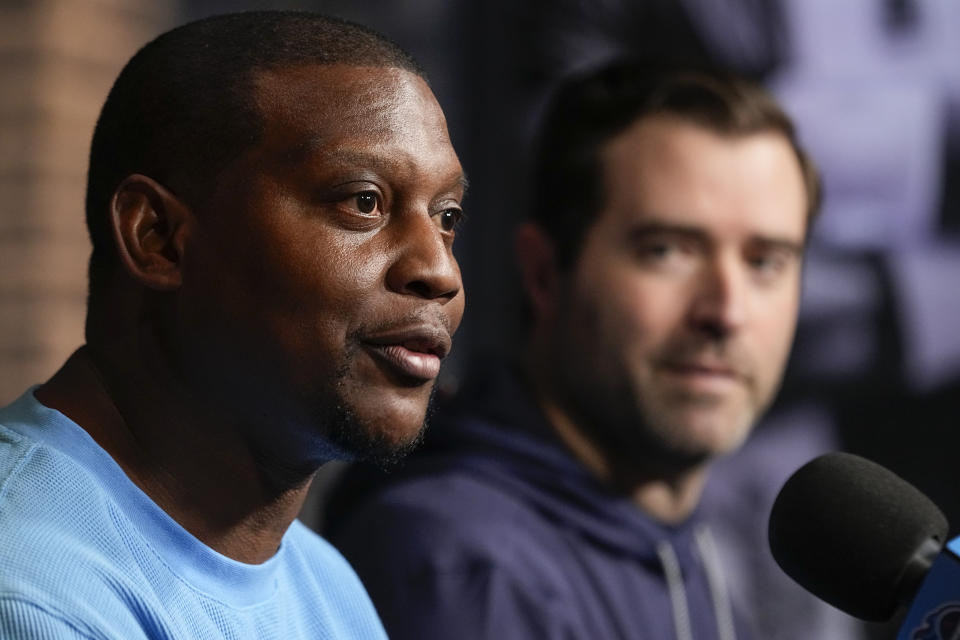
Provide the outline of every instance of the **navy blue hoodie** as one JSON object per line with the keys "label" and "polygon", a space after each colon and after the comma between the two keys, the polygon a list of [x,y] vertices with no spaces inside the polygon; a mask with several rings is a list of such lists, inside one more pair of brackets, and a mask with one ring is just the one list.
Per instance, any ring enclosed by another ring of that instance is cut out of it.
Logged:
{"label": "navy blue hoodie", "polygon": [[562,445],[514,376],[497,376],[468,410],[444,417],[432,430],[428,446],[387,477],[362,468],[349,471],[335,492],[327,517],[327,535],[360,574],[393,640],[552,639],[746,640],[749,635],[731,610],[720,563],[709,532],[696,514],[680,526],[665,526],[646,516],[630,499],[601,485]]}

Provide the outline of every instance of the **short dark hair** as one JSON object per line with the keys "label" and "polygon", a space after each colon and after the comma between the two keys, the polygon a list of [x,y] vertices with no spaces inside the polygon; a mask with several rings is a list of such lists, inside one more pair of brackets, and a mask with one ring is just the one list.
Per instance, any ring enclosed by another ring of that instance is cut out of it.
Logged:
{"label": "short dark hair", "polygon": [[211,17],[180,26],[157,37],[137,52],[120,73],[106,99],[94,131],[90,154],[85,218],[93,246],[89,272],[91,307],[99,289],[116,266],[117,256],[108,221],[108,207],[116,187],[128,176],[137,172],[152,177],[194,205],[202,198],[225,165],[258,140],[263,122],[252,100],[254,71],[305,64],[338,64],[401,68],[425,78],[425,74],[410,55],[383,36],[361,25],[322,15],[295,11],[255,11]]}
{"label": "short dark hair", "polygon": [[654,115],[675,116],[724,135],[737,136],[770,131],[781,133],[791,144],[803,174],[808,204],[808,227],[819,208],[821,199],[820,181],[815,166],[799,144],[790,118],[770,95],[758,85],[720,69],[644,61],[617,61],[599,70],[575,77],[561,84],[546,109],[535,154],[533,172],[534,198],[530,205],[531,218],[553,239],[559,268],[571,268],[576,261],[585,233],[596,215],[603,207],[603,169],[600,156],[604,145],[639,119]]}

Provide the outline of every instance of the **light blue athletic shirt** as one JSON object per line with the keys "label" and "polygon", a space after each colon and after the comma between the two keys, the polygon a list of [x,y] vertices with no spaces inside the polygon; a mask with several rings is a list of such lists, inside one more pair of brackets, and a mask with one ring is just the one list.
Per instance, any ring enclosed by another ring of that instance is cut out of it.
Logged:
{"label": "light blue athletic shirt", "polygon": [[9,406],[0,410],[0,638],[19,640],[77,638],[144,639],[383,639],[387,637],[374,609],[357,576],[338,552],[298,521],[289,528],[276,555],[260,565],[245,564],[219,554],[193,537],[130,481],[113,459],[81,428],[59,412],[39,404],[30,390]]}

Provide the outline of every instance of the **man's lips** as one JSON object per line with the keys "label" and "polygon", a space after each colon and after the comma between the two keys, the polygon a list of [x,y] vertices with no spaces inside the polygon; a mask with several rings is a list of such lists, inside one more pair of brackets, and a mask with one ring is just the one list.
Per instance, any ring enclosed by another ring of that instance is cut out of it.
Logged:
{"label": "man's lips", "polygon": [[362,342],[366,350],[396,373],[408,378],[426,381],[436,378],[439,373],[442,360],[450,350],[451,342],[449,334],[441,327],[430,325],[417,325],[419,326],[396,328],[364,338]]}
{"label": "man's lips", "polygon": [[684,373],[736,377],[740,376],[733,368],[725,366],[694,363],[663,363],[663,368],[680,373]]}
{"label": "man's lips", "polygon": [[747,376],[736,368],[725,364],[709,362],[691,361],[681,361],[677,362],[664,362],[660,364],[660,369],[672,377],[679,378],[689,385],[709,387],[723,387],[744,384],[747,380]]}

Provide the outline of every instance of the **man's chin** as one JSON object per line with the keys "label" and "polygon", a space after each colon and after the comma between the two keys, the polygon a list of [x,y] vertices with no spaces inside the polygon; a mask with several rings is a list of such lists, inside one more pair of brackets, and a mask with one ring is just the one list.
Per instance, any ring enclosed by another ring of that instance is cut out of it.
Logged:
{"label": "man's chin", "polygon": [[395,465],[418,447],[422,442],[427,425],[427,418],[418,416],[414,419],[392,418],[381,415],[374,417],[366,417],[346,406],[340,404],[328,419],[325,439],[335,448],[338,459],[367,462],[386,469]]}
{"label": "man's chin", "polygon": [[433,403],[435,388],[433,384],[416,389],[401,389],[378,380],[365,379],[361,384],[349,375],[349,367],[340,371],[335,397],[319,405],[320,413],[317,423],[323,425],[322,432],[334,458],[367,462],[382,467],[393,466],[418,447],[422,441]]}
{"label": "man's chin", "polygon": [[372,434],[368,437],[354,437],[345,447],[341,444],[351,459],[375,465],[385,470],[391,469],[421,445],[427,425],[425,421],[412,437],[400,440],[382,437],[381,434]]}
{"label": "man's chin", "polygon": [[735,451],[741,447],[757,422],[757,413],[752,410],[742,409],[701,421],[698,425],[696,420],[690,428],[690,441],[700,444],[703,450],[710,453],[712,457],[726,455]]}

